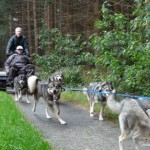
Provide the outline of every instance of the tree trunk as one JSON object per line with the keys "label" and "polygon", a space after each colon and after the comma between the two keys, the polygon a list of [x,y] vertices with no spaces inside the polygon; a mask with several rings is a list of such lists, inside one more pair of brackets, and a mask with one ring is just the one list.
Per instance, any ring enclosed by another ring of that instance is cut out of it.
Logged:
{"label": "tree trunk", "polygon": [[12,34],[12,17],[13,16],[9,15],[9,31],[10,37]]}
{"label": "tree trunk", "polygon": [[30,0],[27,0],[27,29],[29,44],[30,50],[30,54],[34,53],[33,52],[32,40],[31,31],[31,26],[30,13]]}
{"label": "tree trunk", "polygon": [[35,48],[35,53],[38,53],[38,36],[37,23],[36,9],[36,0],[33,0],[33,14],[34,28],[34,34],[35,42],[34,40],[35,45],[34,50]]}

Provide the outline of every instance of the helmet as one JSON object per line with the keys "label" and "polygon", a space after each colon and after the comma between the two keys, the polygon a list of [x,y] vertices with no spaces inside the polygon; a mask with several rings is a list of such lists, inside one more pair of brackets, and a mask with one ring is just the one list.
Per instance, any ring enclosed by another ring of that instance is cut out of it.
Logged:
{"label": "helmet", "polygon": [[23,50],[23,47],[21,46],[17,46],[17,48],[15,49],[19,50]]}

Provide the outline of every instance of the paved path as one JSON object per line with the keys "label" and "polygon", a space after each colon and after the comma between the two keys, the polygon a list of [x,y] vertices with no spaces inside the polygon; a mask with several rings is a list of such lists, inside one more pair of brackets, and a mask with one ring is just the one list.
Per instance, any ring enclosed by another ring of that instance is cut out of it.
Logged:
{"label": "paved path", "polygon": [[[52,113],[51,116],[53,118],[48,120],[45,116],[44,109],[45,111],[45,104],[43,100],[41,99],[37,105],[37,109],[35,113],[32,113],[32,100],[31,100],[31,104],[27,104],[24,99],[22,101],[18,102],[16,102],[18,105],[21,111],[23,111],[31,123],[33,123],[36,127],[40,129],[44,135],[44,136],[55,148],[55,150],[119,150],[118,147],[118,137],[120,133],[120,131],[118,125],[115,125],[105,120],[103,121],[99,121],[97,116],[93,118],[89,117],[89,113],[87,111],[80,108],[69,102],[65,102],[61,100],[60,109],[61,113],[60,114],[62,117],[67,123],[67,125],[61,125],[53,115]],[[131,140],[129,140],[125,142],[125,150],[134,150],[133,144]],[[149,150],[150,148],[150,147],[146,146],[141,149],[142,150]]]}

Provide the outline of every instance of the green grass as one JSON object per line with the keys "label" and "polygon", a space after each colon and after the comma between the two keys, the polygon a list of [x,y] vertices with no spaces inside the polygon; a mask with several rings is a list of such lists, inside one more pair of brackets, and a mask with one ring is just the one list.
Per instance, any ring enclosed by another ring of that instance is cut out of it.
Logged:
{"label": "green grass", "polygon": [[[72,102],[85,109],[88,111],[89,111],[89,103],[86,97],[82,92],[70,91],[66,91],[61,94],[61,99],[64,99],[66,101]],[[108,108],[107,106],[104,111],[104,119],[106,119],[112,122],[117,123],[118,121],[118,115],[111,112]],[[94,111],[95,111],[97,116],[99,115],[100,107],[101,107],[98,103],[96,104],[95,105]]]}
{"label": "green grass", "polygon": [[38,131],[35,127],[31,126],[30,124],[24,116],[19,110],[16,106],[16,105],[12,97],[6,93],[4,92],[0,92],[0,150],[53,150],[53,148],[48,142],[44,140],[42,133]]}

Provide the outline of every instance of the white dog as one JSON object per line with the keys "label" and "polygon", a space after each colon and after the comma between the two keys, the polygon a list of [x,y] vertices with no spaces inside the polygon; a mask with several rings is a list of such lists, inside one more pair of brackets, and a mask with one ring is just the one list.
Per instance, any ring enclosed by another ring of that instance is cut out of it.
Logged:
{"label": "white dog", "polygon": [[123,141],[127,139],[128,137],[132,137],[133,141],[134,141],[136,150],[139,150],[139,137],[148,136],[149,138],[150,134],[150,111],[149,113],[150,107],[150,101],[148,100],[139,100],[128,98],[126,98],[120,102],[117,102],[115,99],[115,90],[113,90],[109,95],[108,93],[107,102],[107,106],[114,112],[119,114],[119,122],[121,133],[121,134],[119,137],[119,149],[122,150],[123,150]]}

